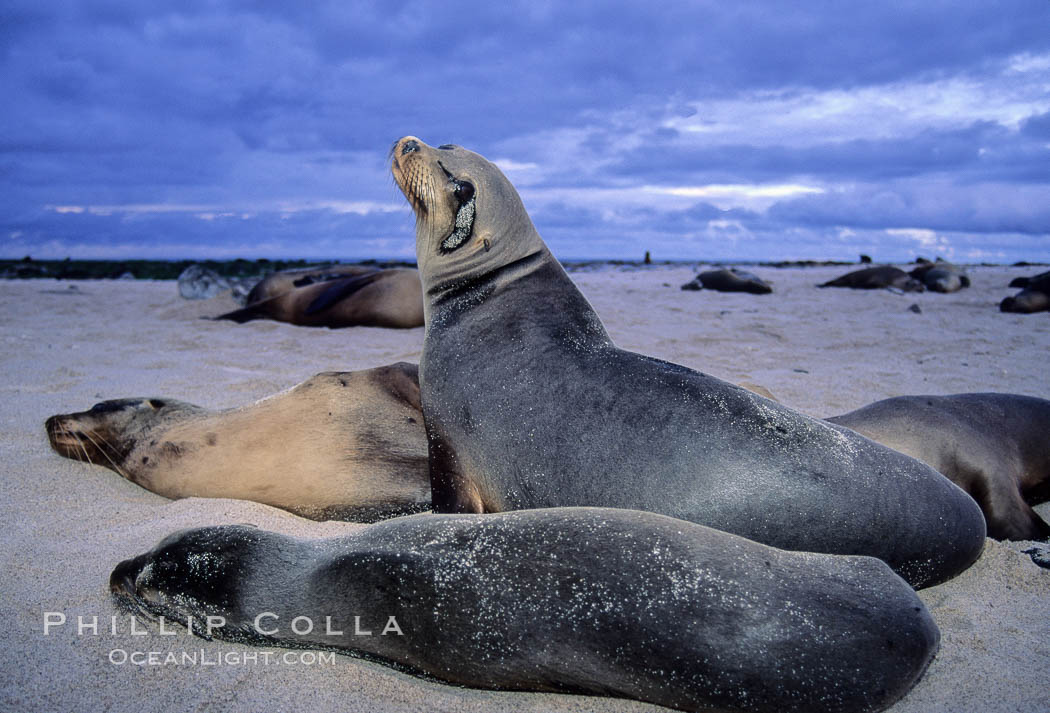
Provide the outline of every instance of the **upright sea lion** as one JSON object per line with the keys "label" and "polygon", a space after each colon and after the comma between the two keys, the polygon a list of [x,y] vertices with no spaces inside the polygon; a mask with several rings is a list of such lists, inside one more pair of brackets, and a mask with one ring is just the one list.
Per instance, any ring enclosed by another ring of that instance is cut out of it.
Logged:
{"label": "upright sea lion", "polygon": [[693,281],[682,286],[682,290],[697,290],[701,288],[727,292],[748,292],[754,294],[767,294],[772,292],[770,285],[752,273],[734,268],[701,272]]}
{"label": "upright sea lion", "polygon": [[849,413],[826,419],[929,464],[961,487],[977,501],[985,515],[989,535],[997,539],[1046,541],[1050,536],[1050,526],[1029,506],[1050,500],[1050,401],[1028,396],[998,393],[966,393],[946,396],[903,396],[879,401]]}
{"label": "upright sea lion", "polygon": [[890,705],[913,686],[936,652],[940,634],[917,594],[877,559],[779,551],[726,533],[650,513],[599,508],[562,508],[487,515],[424,515],[390,520],[335,539],[305,540],[242,526],[198,529],[172,535],[149,552],[117,565],[110,580],[113,593],[133,606],[190,625],[197,634],[256,643],[340,649],[470,687],[591,694],[631,698],[688,711],[876,711]]}
{"label": "upright sea lion", "polygon": [[892,266],[880,266],[853,271],[817,286],[819,287],[847,287],[857,289],[868,289],[895,288],[906,292],[911,291],[921,292],[925,290],[922,283],[899,268]]}
{"label": "upright sea lion", "polygon": [[417,214],[417,258],[424,284],[426,327],[420,377],[434,507],[441,512],[483,512],[570,505],[608,506],[657,512],[724,530],[784,549],[879,556],[916,587],[943,581],[970,565],[982,550],[986,528],[979,508],[963,491],[928,466],[842,428],[809,417],[701,372],[616,348],[596,314],[540,239],[512,185],[496,167],[477,154],[455,146],[432,148],[413,136],[398,140],[392,151],[393,175]]}
{"label": "upright sea lion", "polygon": [[929,290],[942,293],[951,293],[970,286],[970,279],[961,268],[938,258],[936,262],[926,262],[907,273],[912,277],[920,281]]}
{"label": "upright sea lion", "polygon": [[218,316],[214,319],[227,319],[242,323],[256,319],[267,318],[302,326],[324,326],[332,328],[362,326],[409,328],[422,326],[423,320],[421,289],[418,272],[411,269],[376,270],[356,267],[354,271],[346,274],[328,271],[310,275],[272,276],[257,285],[249,295],[247,307]]}
{"label": "upright sea lion", "polygon": [[134,483],[165,497],[221,497],[251,500],[279,507],[309,518],[367,520],[430,508],[426,437],[423,429],[416,365],[400,363],[364,371],[321,373],[291,389],[245,407],[217,412],[167,398],[140,398],[105,401],[84,412],[52,416],[45,425],[52,447],[63,456],[108,467]]}
{"label": "upright sea lion", "polygon": [[1030,313],[1050,310],[1050,272],[1045,272],[1032,277],[1022,277],[1016,278],[1010,283],[1010,287],[1019,287],[1024,289],[1014,296],[1005,298],[1000,305],[1001,312]]}

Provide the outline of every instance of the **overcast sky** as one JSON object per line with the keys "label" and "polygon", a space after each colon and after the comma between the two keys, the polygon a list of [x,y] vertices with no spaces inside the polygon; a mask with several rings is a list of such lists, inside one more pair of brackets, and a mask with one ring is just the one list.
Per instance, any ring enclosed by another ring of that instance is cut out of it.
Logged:
{"label": "overcast sky", "polygon": [[1043,0],[872,2],[542,2],[317,2],[206,0],[4,0],[0,7],[0,257],[79,258],[287,257],[342,258],[413,256],[415,221],[389,175],[387,152],[394,139],[411,133],[434,145],[456,142],[497,162],[520,191],[536,226],[559,258],[595,258],[719,259],[855,258],[862,251],[884,261],[938,255],[959,261],[1050,260],[1050,2]]}

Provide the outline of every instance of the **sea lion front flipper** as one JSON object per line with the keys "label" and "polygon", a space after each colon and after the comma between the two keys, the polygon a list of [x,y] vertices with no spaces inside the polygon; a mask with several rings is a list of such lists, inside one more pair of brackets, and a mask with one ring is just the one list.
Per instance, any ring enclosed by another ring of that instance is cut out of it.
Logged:
{"label": "sea lion front flipper", "polygon": [[323,311],[378,279],[379,271],[361,276],[355,276],[332,281],[332,284],[318,295],[305,310],[305,314],[308,315]]}

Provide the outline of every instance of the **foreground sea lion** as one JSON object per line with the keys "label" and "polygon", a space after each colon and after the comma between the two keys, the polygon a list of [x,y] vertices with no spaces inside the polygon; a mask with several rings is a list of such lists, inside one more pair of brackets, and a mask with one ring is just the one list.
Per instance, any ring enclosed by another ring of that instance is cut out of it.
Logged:
{"label": "foreground sea lion", "polygon": [[970,286],[970,279],[961,268],[938,258],[936,262],[927,262],[911,270],[908,274],[922,283],[926,289],[941,293],[951,293]]}
{"label": "foreground sea lion", "polygon": [[1023,289],[1014,296],[1005,298],[999,306],[1002,312],[1025,313],[1031,313],[1050,310],[1050,272],[1045,272],[1032,277],[1022,277],[1016,278],[1010,283],[1010,287],[1018,287]]}
{"label": "foreground sea lion", "polygon": [[471,687],[618,696],[690,711],[879,711],[901,697],[918,680],[938,648],[939,632],[918,596],[878,559],[780,551],[726,533],[650,513],[596,508],[562,508],[487,515],[421,515],[374,524],[345,537],[305,540],[242,526],[204,528],[171,535],[150,552],[117,565],[110,580],[115,595],[133,606],[190,625],[197,634],[253,643],[335,648]]}
{"label": "foreground sea lion", "polygon": [[753,273],[735,268],[703,271],[692,281],[682,286],[682,290],[691,290],[708,289],[726,292],[746,292],[754,294],[767,294],[772,292],[771,286]]}
{"label": "foreground sea lion", "polygon": [[880,266],[853,271],[817,286],[819,287],[846,287],[856,289],[870,289],[893,288],[907,292],[912,291],[920,292],[924,291],[924,286],[920,281],[912,277],[906,272],[894,266]]}
{"label": "foreground sea lion", "polygon": [[396,269],[380,270],[357,266],[338,266],[319,270],[293,271],[289,274],[277,273],[266,278],[249,293],[247,307],[217,316],[217,320],[228,319],[239,323],[266,318],[302,326],[323,326],[332,328],[363,326],[410,328],[422,326],[423,320],[421,289],[418,272],[411,269]]}
{"label": "foreground sea lion", "polygon": [[430,508],[430,488],[427,470],[427,445],[422,423],[416,365],[401,363],[364,371],[321,373],[291,389],[242,408],[214,412],[188,403],[162,398],[137,398],[105,401],[84,412],[52,416],[45,424],[52,447],[63,456],[108,467],[134,483],[165,497],[224,497],[257,501],[315,519],[370,520]]}
{"label": "foreground sea lion", "polygon": [[393,175],[417,214],[417,256],[425,292],[426,334],[419,373],[434,505],[439,512],[486,512],[569,505],[609,506],[658,512],[730,532],[785,549],[877,556],[917,587],[943,581],[969,566],[982,550],[986,528],[979,508],[963,491],[928,466],[842,428],[809,417],[701,372],[616,348],[596,314],[540,239],[513,187],[494,164],[460,147],[433,148],[413,137],[405,137],[392,150]]}
{"label": "foreground sea lion", "polygon": [[961,487],[977,501],[985,515],[989,536],[997,539],[1046,541],[1050,536],[1050,526],[1029,506],[1050,500],[1050,401],[1028,396],[997,393],[966,393],[946,396],[903,396],[879,401],[849,413],[827,419],[929,464]]}

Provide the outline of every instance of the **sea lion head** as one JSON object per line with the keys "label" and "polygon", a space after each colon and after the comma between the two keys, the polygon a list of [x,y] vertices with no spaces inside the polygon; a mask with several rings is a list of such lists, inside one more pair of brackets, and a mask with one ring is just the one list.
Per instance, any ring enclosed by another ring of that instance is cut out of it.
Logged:
{"label": "sea lion head", "polygon": [[455,145],[430,146],[414,136],[406,136],[395,143],[391,151],[392,174],[415,212],[417,260],[425,291],[476,277],[530,255],[546,250],[512,184],[496,166],[480,155]]}
{"label": "sea lion head", "polygon": [[52,448],[65,457],[107,467],[128,478],[123,462],[149,431],[156,427],[179,419],[186,414],[201,411],[200,407],[171,399],[159,398],[125,398],[99,402],[86,411],[51,416],[44,424]]}

